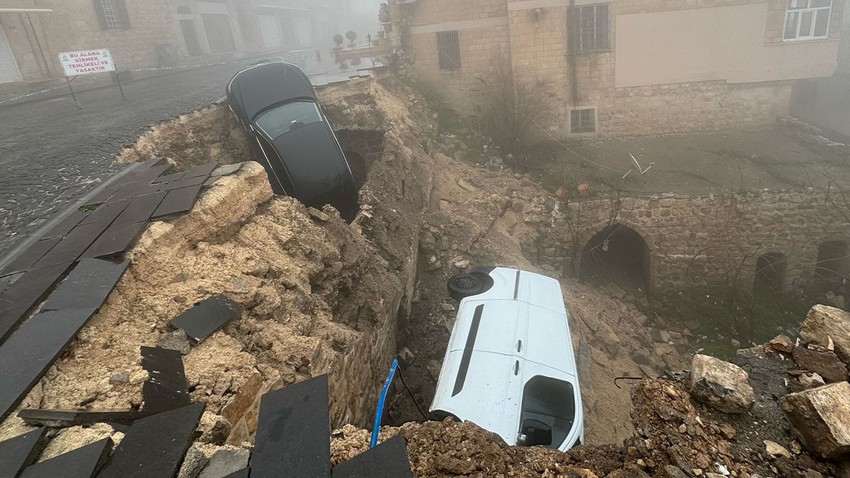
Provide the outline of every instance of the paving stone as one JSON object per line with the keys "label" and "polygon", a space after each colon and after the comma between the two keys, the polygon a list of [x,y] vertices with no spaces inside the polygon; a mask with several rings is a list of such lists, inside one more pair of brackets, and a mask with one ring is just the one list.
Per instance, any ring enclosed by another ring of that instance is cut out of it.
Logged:
{"label": "paving stone", "polygon": [[30,310],[44,298],[52,288],[54,283],[71,267],[73,263],[65,263],[37,269],[30,270],[7,288],[0,297],[0,343],[1,345],[26,317]]}
{"label": "paving stone", "polygon": [[173,190],[185,188],[192,186],[202,185],[207,180],[209,175],[203,176],[185,177],[181,180],[162,183],[157,186],[157,191],[166,192]]}
{"label": "paving stone", "polygon": [[409,459],[406,446],[406,442],[401,434],[396,436],[357,456],[333,468],[333,478],[370,478],[379,476],[389,478],[411,478],[412,476],[409,465]]}
{"label": "paving stone", "polygon": [[328,385],[327,374],[309,380],[291,385],[279,390],[266,393],[261,399],[254,451],[251,457],[250,466],[252,478],[267,478],[285,476],[300,476],[317,478],[330,477],[330,430],[328,410]]}
{"label": "paving stone", "polygon": [[85,219],[80,222],[80,225],[83,225],[100,222],[111,222],[120,215],[129,204],[130,200],[116,200],[118,201],[104,203],[100,205],[88,215]]}
{"label": "paving stone", "polygon": [[197,177],[208,176],[218,167],[217,163],[206,163],[194,167],[186,171],[184,178],[192,178]]}
{"label": "paving stone", "polygon": [[191,211],[197,198],[201,191],[202,185],[198,185],[180,189],[176,189],[169,191],[165,198],[150,219],[155,220],[186,212]]}
{"label": "paving stone", "polygon": [[113,289],[129,265],[129,260],[125,260],[118,263],[100,259],[88,258],[80,261],[77,265],[50,295],[42,307],[42,311],[59,310],[66,309],[99,308]]}
{"label": "paving stone", "polygon": [[116,256],[125,252],[134,244],[145,230],[148,224],[147,220],[143,221],[124,224],[114,223],[80,256],[84,258],[103,257],[111,257]]}
{"label": "paving stone", "polygon": [[69,309],[58,311],[42,312],[29,319],[0,346],[0,420],[5,419],[59,356],[71,340],[94,313],[94,308],[86,309]]}
{"label": "paving stone", "polygon": [[182,357],[182,354],[178,351],[160,348],[141,347],[142,367],[147,371],[149,376],[143,385],[143,411],[157,413],[183,407],[190,404],[190,400]]}
{"label": "paving stone", "polygon": [[117,447],[110,460],[98,476],[101,478],[130,478],[171,477],[175,476],[186,452],[191,444],[194,433],[204,409],[204,403],[197,403],[185,407],[151,416],[137,421],[131,426]]}
{"label": "paving stone", "polygon": [[89,425],[97,423],[110,423],[128,425],[151,414],[146,412],[133,410],[84,410],[38,409],[21,409],[17,415],[29,426],[44,426],[52,428],[64,428],[82,425]]}
{"label": "paving stone", "polygon": [[21,473],[20,478],[93,478],[106,461],[112,448],[112,441],[109,437],[84,446],[47,460],[29,466]]}
{"label": "paving stone", "polygon": [[207,338],[231,320],[239,316],[244,308],[238,303],[226,296],[218,294],[201,301],[169,322],[170,326],[176,329],[184,330],[188,336],[199,342]]}
{"label": "paving stone", "polygon": [[2,275],[25,271],[29,269],[58,243],[63,239],[60,237],[44,239],[34,242],[30,248],[26,250],[3,269]]}
{"label": "paving stone", "polygon": [[46,428],[40,428],[38,429],[0,442],[0,477],[15,477],[20,470],[34,462],[40,453],[45,440]]}
{"label": "paving stone", "polygon": [[41,239],[57,237],[62,237],[66,235],[86,218],[87,218],[90,212],[84,211],[76,211],[65,218],[47,232]]}
{"label": "paving stone", "polygon": [[55,246],[32,267],[37,268],[76,261],[109,226],[111,223],[111,221],[93,223],[77,226],[60,242]]}
{"label": "paving stone", "polygon": [[148,221],[153,213],[160,204],[166,195],[166,192],[157,192],[133,198],[127,207],[115,220],[115,224],[124,224]]}
{"label": "paving stone", "polygon": [[185,176],[185,172],[176,173],[167,175],[160,176],[153,181],[153,184],[167,183],[181,180]]}

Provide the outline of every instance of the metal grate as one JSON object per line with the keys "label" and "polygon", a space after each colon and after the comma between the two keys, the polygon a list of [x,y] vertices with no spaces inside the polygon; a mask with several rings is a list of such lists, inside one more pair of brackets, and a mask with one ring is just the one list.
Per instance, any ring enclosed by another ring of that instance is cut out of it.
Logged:
{"label": "metal grate", "polygon": [[459,42],[459,36],[457,31],[448,31],[444,32],[437,32],[437,42],[439,65],[439,69],[444,70],[455,70],[460,69],[461,65]]}
{"label": "metal grate", "polygon": [[580,109],[571,111],[571,133],[588,133],[596,131],[595,118],[595,109],[589,108],[591,109]]}
{"label": "metal grate", "polygon": [[100,0],[100,7],[107,30],[121,30],[123,26],[119,12],[113,0]]}
{"label": "metal grate", "polygon": [[597,51],[610,49],[610,27],[609,4],[599,4],[579,7],[578,44],[580,52]]}

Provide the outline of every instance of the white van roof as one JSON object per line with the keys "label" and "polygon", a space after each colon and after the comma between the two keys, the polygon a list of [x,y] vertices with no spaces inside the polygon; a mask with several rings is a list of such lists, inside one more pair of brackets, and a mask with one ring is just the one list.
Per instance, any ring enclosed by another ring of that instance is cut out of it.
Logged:
{"label": "white van roof", "polygon": [[516,444],[524,389],[530,378],[541,376],[568,382],[574,389],[576,415],[573,428],[565,443],[572,445],[582,431],[582,417],[579,387],[567,316],[558,280],[529,272],[496,267],[490,274],[495,284],[488,291],[462,300],[443,364],[431,409],[450,413],[498,434],[509,444]]}

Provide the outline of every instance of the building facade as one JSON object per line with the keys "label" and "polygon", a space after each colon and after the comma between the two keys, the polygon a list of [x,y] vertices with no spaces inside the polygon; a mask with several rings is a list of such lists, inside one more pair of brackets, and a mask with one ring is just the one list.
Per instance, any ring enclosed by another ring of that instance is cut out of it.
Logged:
{"label": "building facade", "polygon": [[350,0],[164,0],[0,0],[0,82],[36,81],[59,77],[63,74],[56,58],[60,52],[101,48],[109,48],[120,70],[157,68],[187,64],[210,63],[234,58],[311,48],[331,48],[333,34],[342,29],[351,17]]}
{"label": "building facade", "polygon": [[659,0],[483,0],[457,2],[450,0],[422,0],[393,3],[391,10],[418,79],[440,91],[461,112],[472,115],[481,113],[489,92],[486,81],[505,65],[526,83],[549,94],[552,111],[537,125],[548,134],[562,136],[589,134],[642,134],[694,131],[770,123],[790,110],[794,88],[799,80],[828,77],[835,73],[845,0],[701,0],[674,2]]}

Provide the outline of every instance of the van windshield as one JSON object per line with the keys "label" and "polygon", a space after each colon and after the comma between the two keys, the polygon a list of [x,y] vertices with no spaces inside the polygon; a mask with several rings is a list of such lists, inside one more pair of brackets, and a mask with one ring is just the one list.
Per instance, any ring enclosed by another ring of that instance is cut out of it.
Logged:
{"label": "van windshield", "polygon": [[[575,402],[573,386],[569,382],[542,376],[535,376],[528,381],[524,387],[523,394],[519,433],[526,436],[525,445],[541,445],[551,448],[557,449],[567,437],[573,425],[575,418]],[[540,434],[542,428],[546,432]]]}

